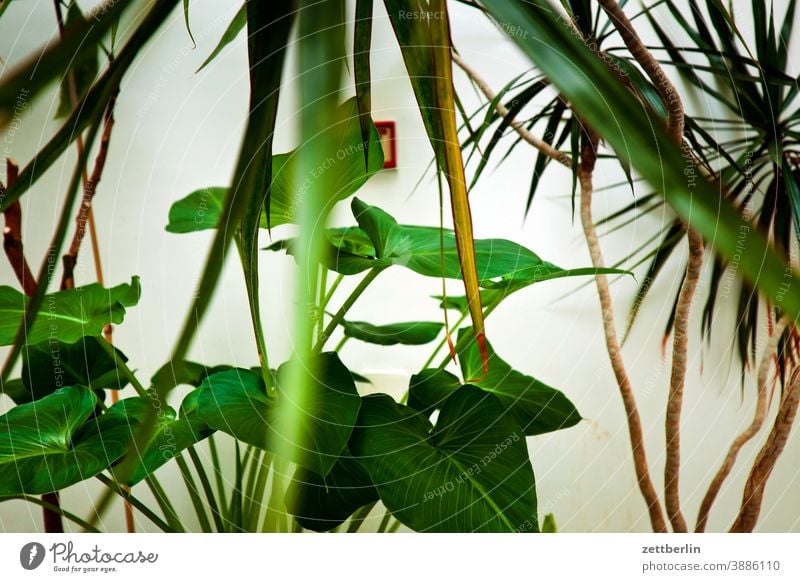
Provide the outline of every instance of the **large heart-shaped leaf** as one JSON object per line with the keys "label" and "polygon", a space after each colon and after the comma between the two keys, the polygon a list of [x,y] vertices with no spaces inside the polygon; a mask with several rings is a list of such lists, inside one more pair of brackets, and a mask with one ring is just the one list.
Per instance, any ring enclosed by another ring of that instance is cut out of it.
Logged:
{"label": "large heart-shaped leaf", "polygon": [[508,532],[537,530],[537,507],[534,477],[522,431],[512,419],[503,413],[503,407],[496,397],[468,384],[455,391],[443,404],[435,429],[423,414],[408,407],[400,405],[384,394],[364,397],[357,426],[350,441],[351,454],[368,470],[383,502],[396,518],[414,530],[434,532]]}
{"label": "large heart-shaped leaf", "polygon": [[[68,343],[55,341],[26,346],[23,352],[22,379],[27,389],[23,399],[14,401],[18,404],[41,398],[64,386],[81,385],[96,389],[122,389],[129,381],[118,371],[115,361],[99,343],[102,339],[96,337],[88,336],[74,343]],[[120,351],[114,348],[118,356],[124,363],[128,358]]]}
{"label": "large heart-shaped leaf", "polygon": [[[459,351],[459,360],[465,381],[497,397],[504,409],[519,425],[528,436],[546,433],[573,426],[582,419],[574,404],[560,391],[514,369],[494,352],[491,344],[487,342],[490,366],[488,374],[483,375],[481,356],[468,330],[461,329],[458,338],[459,345],[463,346]],[[441,407],[448,397],[460,387],[461,383],[457,377],[447,371],[435,369],[427,369],[412,377],[409,394],[409,406],[428,413]]]}
{"label": "large heart-shaped leaf", "polygon": [[326,476],[344,448],[357,418],[360,402],[353,379],[349,371],[341,362],[337,354],[331,352],[321,354],[317,363],[317,375],[310,387],[304,406],[297,410],[294,418],[296,438],[289,442],[278,428],[278,401],[286,391],[281,385],[286,380],[288,364],[282,364],[277,373],[278,395],[274,397],[268,395],[260,375],[250,370],[234,369],[207,377],[199,389],[199,415],[211,428],[225,432],[242,441],[275,453],[285,455],[289,460],[322,476]]}
{"label": "large heart-shaped leaf", "polygon": [[356,321],[343,321],[342,324],[345,336],[369,343],[386,346],[399,344],[408,345],[420,345],[428,343],[434,340],[442,330],[443,324],[439,322],[407,322],[379,325],[374,325],[366,322]]}
{"label": "large heart-shaped leaf", "polygon": [[80,386],[72,386],[61,389],[39,400],[14,407],[6,414],[0,417],[0,496],[46,493],[59,490],[96,475],[124,455],[136,423],[121,415],[102,415],[89,419],[96,405],[96,397],[90,389]]}
{"label": "large heart-shaped leaf", "polygon": [[[138,456],[136,464],[125,483],[131,486],[139,482],[188,447],[202,440],[214,432],[198,415],[198,400],[199,394],[197,390],[189,393],[184,399],[180,408],[180,417],[172,407],[160,408],[154,429],[144,449]],[[108,410],[104,416],[113,415],[131,419],[137,424],[144,418],[149,403],[141,397],[134,397],[119,401]]]}
{"label": "large heart-shaped leaf", "polygon": [[[338,107],[335,117],[335,123],[330,126],[331,139],[338,147],[319,160],[316,173],[303,179],[310,180],[324,179],[331,203],[345,199],[354,193],[375,173],[383,167],[383,154],[377,129],[372,125],[369,147],[369,168],[364,165],[365,158],[356,99],[350,99]],[[274,155],[272,159],[272,180],[270,188],[269,222],[265,210],[260,225],[264,228],[295,222],[295,210],[299,202],[297,194],[308,190],[308,184],[298,183],[300,176],[295,167],[300,157],[301,145],[298,149],[282,154]],[[209,187],[194,192],[173,204],[169,212],[169,222],[165,230],[176,233],[186,233],[216,228],[222,211],[222,204],[228,189],[223,187]]]}
{"label": "large heart-shaped leaf", "polygon": [[298,468],[286,493],[286,507],[300,525],[313,531],[328,531],[338,526],[351,516],[355,510],[379,499],[377,491],[373,485],[369,475],[362,465],[352,457],[347,448],[326,477],[322,477],[315,473],[303,468]]}
{"label": "large heart-shaped leaf", "polygon": [[[139,302],[141,289],[138,277],[133,277],[130,284],[121,284],[109,289],[104,288],[98,284],[92,284],[46,295],[41,309],[28,332],[26,344],[38,344],[52,339],[72,344],[85,336],[99,335],[106,323],[118,324],[122,322],[127,308]],[[0,345],[11,345],[24,315],[28,298],[12,287],[0,286]]]}

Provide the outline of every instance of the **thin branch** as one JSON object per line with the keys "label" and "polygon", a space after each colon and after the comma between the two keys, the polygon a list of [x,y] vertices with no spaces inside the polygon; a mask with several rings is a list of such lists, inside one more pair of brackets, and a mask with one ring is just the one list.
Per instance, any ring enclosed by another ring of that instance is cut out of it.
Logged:
{"label": "thin branch", "polygon": [[784,449],[793,425],[800,400],[800,369],[796,369],[787,388],[784,392],[780,407],[772,429],[765,444],[760,451],[752,468],[745,486],[743,498],[738,516],[730,530],[732,533],[752,532],[757,522],[760,512],[766,485],[773,469]]}
{"label": "thin branch", "polygon": [[[658,495],[651,479],[646,454],[641,420],[632,386],[623,361],[615,325],[611,295],[606,275],[596,275],[595,280],[602,310],[604,335],[609,356],[626,412],[635,470],[639,487],[648,509],[653,530],[660,533],[666,532],[667,529]],[[578,173],[581,190],[580,215],[593,266],[598,270],[606,267],[592,215],[593,173],[597,157],[598,138],[593,135],[588,138],[582,153]]]}
{"label": "thin branch", "polygon": [[[524,123],[514,120],[509,124],[518,134],[522,139],[544,154],[568,168],[572,167],[571,159],[566,155],[554,148],[549,144],[526,129]],[[491,102],[495,101],[495,109],[498,115],[503,118],[507,118],[510,112],[501,101],[496,99],[497,95],[480,75],[459,55],[454,51],[452,51],[452,59],[454,63],[458,65],[477,86],[488,100]]]}
{"label": "thin branch", "polygon": [[[688,354],[688,331],[691,308],[701,274],[703,263],[704,243],[701,235],[689,227],[687,233],[689,248],[686,276],[683,281],[676,306],[674,325],[673,356],[665,428],[666,436],[665,499],[667,512],[674,531],[686,532],[688,527],[681,511],[679,483],[680,471],[680,422],[686,378]],[[678,92],[656,60],[647,49],[621,8],[615,0],[598,0],[601,5],[610,17],[628,49],[647,74],[668,111],[667,128],[672,138],[681,148],[688,163],[693,165],[690,148],[683,142],[684,122],[684,108]]]}
{"label": "thin branch", "polygon": [[90,218],[93,198],[96,192],[97,186],[101,179],[107,157],[111,134],[114,124],[114,117],[113,112],[116,100],[117,91],[110,98],[104,116],[104,126],[93,168],[91,175],[84,183],[84,191],[76,219],[76,229],[67,253],[62,257],[64,269],[61,285],[61,289],[69,289],[74,287],[74,272],[80,247],[85,236],[87,224]]}
{"label": "thin branch", "polygon": [[[3,212],[5,223],[3,234],[3,247],[10,264],[26,296],[31,296],[35,292],[36,282],[24,255],[22,237],[22,212],[20,203],[17,199]],[[18,165],[10,158],[6,160],[8,188],[12,185],[18,176]],[[0,198],[4,193],[6,188],[0,182]]]}
{"label": "thin branch", "polygon": [[757,375],[757,402],[754,417],[751,423],[732,443],[726,457],[711,483],[701,504],[696,525],[695,532],[700,533],[704,532],[712,506],[724,482],[729,475],[743,446],[748,442],[761,430],[766,416],[768,405],[768,394],[769,372],[776,355],[778,342],[789,322],[783,317],[777,324],[771,337],[764,351]]}

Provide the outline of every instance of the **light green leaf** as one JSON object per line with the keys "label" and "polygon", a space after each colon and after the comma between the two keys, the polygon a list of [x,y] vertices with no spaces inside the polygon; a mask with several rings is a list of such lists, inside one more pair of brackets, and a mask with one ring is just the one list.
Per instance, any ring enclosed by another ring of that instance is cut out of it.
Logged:
{"label": "light green leaf", "polygon": [[[234,40],[245,27],[247,20],[247,6],[245,2],[236,14],[224,32],[218,43],[212,52],[197,70],[199,72],[219,55],[224,48]],[[189,30],[188,19],[188,10],[185,17],[186,21],[187,30]]]}
{"label": "light green leaf", "polygon": [[[34,321],[26,338],[28,344],[36,344],[56,339],[62,342],[73,343],[85,336],[101,334],[103,327],[106,323],[118,324],[122,323],[127,308],[138,303],[141,291],[139,278],[134,276],[129,284],[121,284],[109,289],[104,288],[98,284],[92,284],[50,294],[45,296],[42,309]],[[8,345],[12,344],[25,312],[28,298],[12,287],[0,286],[0,345]]]}

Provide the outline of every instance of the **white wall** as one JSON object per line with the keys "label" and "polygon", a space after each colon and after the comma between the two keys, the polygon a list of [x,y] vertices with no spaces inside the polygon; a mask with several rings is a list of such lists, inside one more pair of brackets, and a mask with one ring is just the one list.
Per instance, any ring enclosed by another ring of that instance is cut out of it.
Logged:
{"label": "white wall", "polygon": [[[139,273],[143,286],[142,301],[116,330],[115,341],[144,379],[163,364],[180,329],[210,241],[208,233],[178,236],[163,231],[170,204],[198,187],[227,184],[238,151],[244,120],[247,84],[244,38],[240,38],[203,72],[194,74],[226,27],[239,4],[194,0],[190,8],[197,47],[194,51],[177,10],[125,80],[106,171],[95,204],[107,283],[117,284]],[[646,531],[650,524],[635,482],[623,409],[605,351],[594,287],[580,287],[581,281],[560,280],[531,287],[507,300],[487,321],[488,334],[498,353],[515,367],[565,391],[587,420],[573,428],[529,440],[542,514],[552,511],[563,531]],[[507,237],[531,248],[547,260],[568,268],[590,265],[581,232],[570,216],[571,174],[560,168],[549,168],[527,220],[523,214],[535,152],[521,145],[500,168],[490,167],[471,195],[476,237]],[[754,385],[748,381],[742,394],[722,325],[712,350],[701,350],[699,334],[693,333],[683,421],[683,470],[681,483],[685,515],[693,522],[700,501],[734,434],[749,423],[754,405]],[[431,155],[400,56],[380,2],[376,2],[373,47],[373,117],[397,121],[399,169],[379,173],[358,195],[390,212],[403,223],[438,223],[437,188],[428,173],[415,193],[414,187],[429,165]],[[669,367],[661,352],[661,330],[680,278],[675,265],[658,280],[623,351],[646,428],[647,450],[657,488],[662,489],[664,434],[663,425]],[[235,261],[231,260],[190,356],[198,362],[251,365],[256,362],[242,279]],[[397,269],[384,272],[352,311],[352,317],[376,323],[442,318],[436,302],[428,297],[440,291],[440,282]],[[453,2],[453,39],[463,55],[496,89],[530,66],[513,45],[477,14]],[[264,315],[271,361],[278,364],[289,355],[287,312],[292,300],[292,260],[283,255],[264,253],[261,258]],[[795,432],[770,481],[758,529],[762,531],[800,531],[800,445]],[[38,265],[70,174],[74,155],[52,168],[23,200],[25,238],[29,260]],[[8,67],[48,39],[54,27],[50,0],[16,0],[0,23],[0,54]],[[430,353],[428,347],[388,349],[351,342],[343,350],[344,363],[361,374],[380,374],[383,389],[400,393]],[[51,119],[56,103],[48,94],[31,104],[6,153],[25,163],[58,127]],[[749,465],[764,438],[763,434],[745,449],[711,517],[709,530],[726,529],[733,520]],[[671,215],[655,215],[602,240],[609,263],[647,239]],[[0,505],[0,531],[39,530],[39,508],[14,502]],[[294,95],[289,78],[281,104],[277,152],[294,147]],[[98,488],[81,483],[64,493],[64,506],[85,516]],[[626,278],[614,284],[618,326],[622,330],[637,282]],[[623,188],[596,195],[595,214],[597,218],[631,201],[631,190]],[[459,71],[455,80],[469,110],[482,103]],[[77,274],[80,283],[91,282],[94,270],[86,249]],[[596,172],[599,184],[621,179],[614,164],[603,165]],[[183,487],[172,467],[158,474],[177,492]],[[122,529],[121,510],[109,512],[106,528]],[[351,224],[347,203],[339,205],[334,221]],[[0,266],[0,283],[15,285],[10,268]],[[280,227],[272,233],[276,239],[291,231]],[[150,499],[143,486],[134,493]],[[192,515],[187,498],[182,513]]]}

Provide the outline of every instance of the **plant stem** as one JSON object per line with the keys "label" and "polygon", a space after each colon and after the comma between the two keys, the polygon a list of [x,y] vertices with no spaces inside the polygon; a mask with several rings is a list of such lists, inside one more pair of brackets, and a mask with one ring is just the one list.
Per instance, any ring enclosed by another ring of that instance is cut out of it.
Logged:
{"label": "plant stem", "polygon": [[319,308],[322,313],[327,306],[341,283],[344,279],[344,275],[338,274],[330,288],[324,296],[320,304]]}
{"label": "plant stem", "polygon": [[[452,61],[460,67],[475,84],[489,101],[495,103],[494,107],[498,115],[502,118],[507,118],[510,112],[487,83],[468,62],[453,50],[452,55]],[[568,168],[572,167],[571,159],[565,154],[557,150],[545,141],[536,136],[526,129],[524,121],[514,120],[509,124],[523,140],[547,156]]]}
{"label": "plant stem", "polygon": [[[666,439],[665,488],[666,510],[675,532],[686,532],[688,528],[680,507],[679,479],[680,475],[680,422],[686,378],[688,351],[688,327],[693,300],[701,274],[703,264],[704,244],[702,236],[691,228],[687,228],[689,247],[689,254],[686,273],[680,290],[675,312],[674,325],[673,356],[665,427]],[[684,124],[684,108],[678,92],[657,61],[647,49],[616,0],[598,0],[608,14],[628,49],[647,74],[668,111],[667,128],[673,140],[684,152],[684,157],[691,164],[691,151],[683,142]]]}
{"label": "plant stem", "polygon": [[319,299],[318,302],[319,310],[317,314],[317,342],[322,337],[324,329],[324,320],[325,308],[322,303],[327,292],[327,278],[328,270],[324,265],[320,265],[319,293],[318,294]]}
{"label": "plant stem", "polygon": [[222,520],[220,510],[214,495],[212,487],[201,461],[194,446],[190,446],[187,450],[197,473],[209,506],[215,526],[218,532],[225,532],[224,522]]}
{"label": "plant stem", "polygon": [[[441,349],[446,345],[447,341],[446,334],[440,342],[434,349],[430,356],[423,365],[422,368],[423,370],[429,368],[432,363]],[[460,325],[465,321],[467,317],[467,313],[463,312],[459,319],[455,323],[451,328],[457,330]],[[489,312],[487,308],[487,310],[484,314],[484,318],[488,317]]]}
{"label": "plant stem", "polygon": [[[129,503],[138,510],[146,517],[164,532],[175,532],[173,527],[158,517],[154,512],[150,510],[148,506],[135,497],[116,482],[103,474],[100,474],[95,477],[108,487],[109,491],[116,494]],[[97,511],[94,515],[97,516]]]}
{"label": "plant stem", "polygon": [[377,503],[378,502],[373,502],[357,510],[352,517],[347,529],[347,533],[354,533],[358,531],[363,524],[363,523]]}
{"label": "plant stem", "polygon": [[209,449],[212,461],[212,466],[214,470],[214,476],[219,499],[219,503],[221,507],[226,507],[227,505],[222,469],[214,435],[212,433],[208,438]]}
{"label": "plant stem", "polygon": [[800,401],[800,369],[795,369],[792,377],[784,392],[775,422],[766,442],[760,451],[754,463],[746,483],[739,513],[730,530],[733,533],[752,532],[757,522],[759,515],[767,482],[778,460],[784,449],[792,428],[797,412]]}
{"label": "plant stem", "polygon": [[44,500],[34,496],[24,495],[14,495],[16,496],[3,497],[0,501],[19,500],[25,501],[39,506],[47,510],[57,514],[73,522],[88,532],[95,533],[101,533],[98,529],[71,512],[65,510],[59,506],[54,505]]}
{"label": "plant stem", "polygon": [[264,494],[271,467],[272,456],[266,452],[262,458],[252,496],[253,502],[251,506],[251,511],[248,517],[247,530],[253,532],[257,532],[263,506]]}
{"label": "plant stem", "polygon": [[[667,531],[659,499],[651,479],[646,455],[641,421],[634,393],[621,355],[619,342],[615,326],[611,295],[606,276],[597,274],[595,278],[603,319],[603,328],[609,357],[622,398],[626,413],[635,469],[640,490],[647,505],[653,530],[660,533]],[[596,152],[598,137],[590,135],[582,153],[578,173],[581,189],[580,213],[583,228],[593,267],[597,269],[605,268],[605,263],[592,216],[593,173],[597,157]]]}
{"label": "plant stem", "polygon": [[165,518],[175,532],[185,533],[185,529],[181,523],[173,506],[158,480],[151,474],[144,479],[151,491]]}
{"label": "plant stem", "polygon": [[211,533],[212,529],[201,498],[199,492],[192,476],[191,471],[181,453],[178,453],[174,458],[178,466],[182,476],[200,525],[202,533]]}
{"label": "plant stem", "polygon": [[774,331],[764,351],[757,375],[757,399],[756,408],[752,422],[743,432],[738,435],[731,445],[725,458],[709,487],[700,507],[695,532],[699,533],[704,532],[712,506],[724,482],[729,475],[735,464],[738,454],[744,445],[752,439],[762,428],[767,412],[767,392],[768,377],[771,365],[775,357],[778,343],[788,323],[787,318],[782,318],[775,327]]}
{"label": "plant stem", "polygon": [[316,353],[321,352],[324,347],[326,341],[332,334],[344,318],[349,310],[365,290],[380,273],[385,267],[375,267],[370,270],[346,299],[338,311],[333,316],[327,327],[325,328],[313,349]]}
{"label": "plant stem", "polygon": [[132,370],[127,366],[126,362],[121,359],[112,345],[101,337],[97,337],[97,341],[106,352],[113,360],[118,370],[121,371],[123,376],[130,382],[139,397],[149,398],[148,392],[136,377]]}

